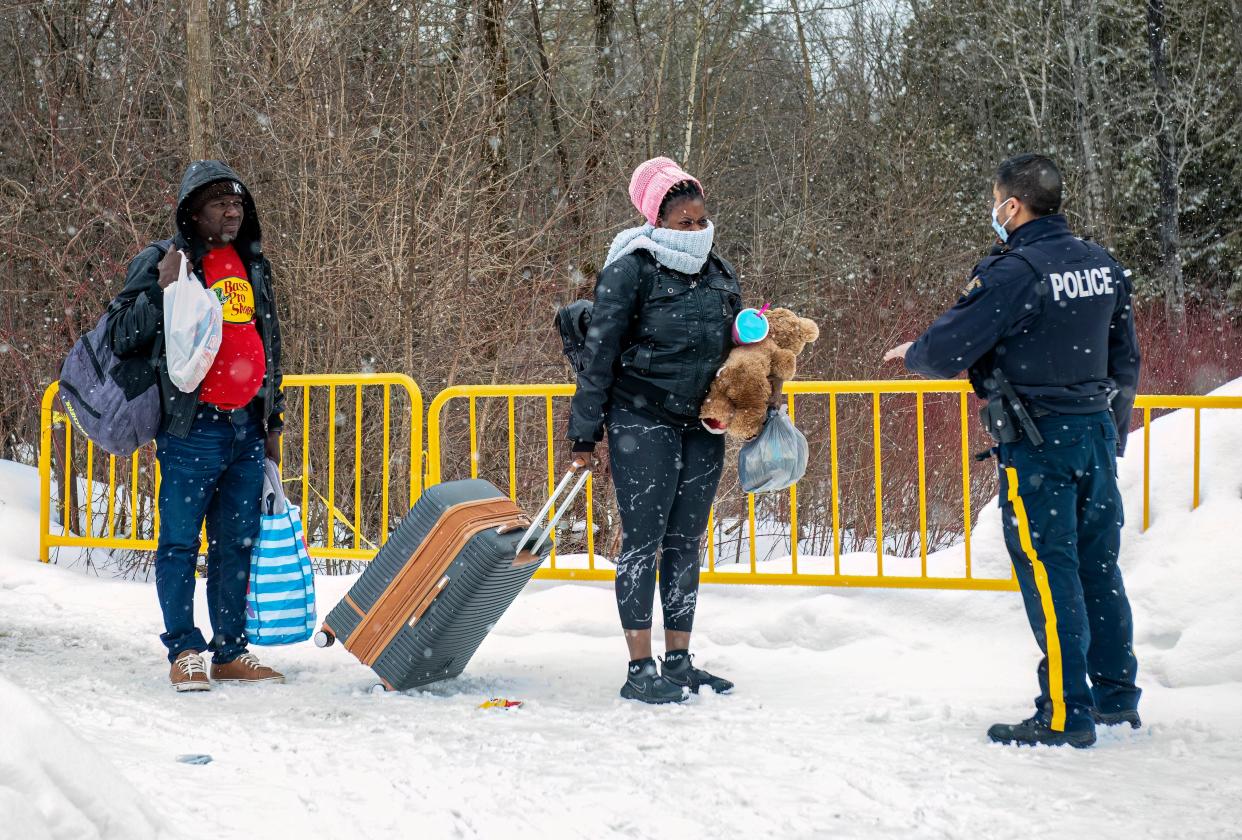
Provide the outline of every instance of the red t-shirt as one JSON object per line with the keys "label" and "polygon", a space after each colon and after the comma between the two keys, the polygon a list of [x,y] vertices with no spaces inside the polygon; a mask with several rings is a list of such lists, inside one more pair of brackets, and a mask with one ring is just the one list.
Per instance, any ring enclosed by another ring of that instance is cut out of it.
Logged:
{"label": "red t-shirt", "polygon": [[202,260],[205,285],[221,300],[223,318],[221,344],[215,361],[203,380],[199,394],[199,401],[212,404],[226,410],[244,407],[256,396],[262,384],[266,370],[264,348],[255,323],[255,296],[243,262],[231,244],[207,252]]}

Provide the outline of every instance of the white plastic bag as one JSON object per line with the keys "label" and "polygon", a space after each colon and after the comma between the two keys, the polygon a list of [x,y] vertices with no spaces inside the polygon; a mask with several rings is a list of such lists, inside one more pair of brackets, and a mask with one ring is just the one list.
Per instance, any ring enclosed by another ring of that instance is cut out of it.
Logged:
{"label": "white plastic bag", "polygon": [[778,409],[769,409],[765,424],[759,435],[741,447],[738,467],[739,479],[745,493],[773,492],[788,488],[802,478],[807,467],[809,453],[806,439],[789,418],[785,406]]}
{"label": "white plastic bag", "polygon": [[165,339],[168,372],[172,381],[182,392],[193,393],[199,386],[214,362],[220,346],[222,330],[222,309],[219,299],[188,272],[188,262],[183,253],[178,278],[165,289],[163,303]]}

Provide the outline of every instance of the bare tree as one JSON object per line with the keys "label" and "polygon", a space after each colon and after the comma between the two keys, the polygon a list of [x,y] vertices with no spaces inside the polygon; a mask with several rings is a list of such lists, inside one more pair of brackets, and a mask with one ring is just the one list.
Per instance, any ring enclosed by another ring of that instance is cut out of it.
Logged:
{"label": "bare tree", "polygon": [[1184,314],[1185,292],[1180,255],[1179,213],[1180,195],[1178,179],[1179,165],[1171,90],[1168,72],[1165,5],[1164,0],[1147,0],[1147,31],[1155,104],[1156,123],[1155,135],[1159,173],[1159,206],[1160,284],[1166,307],[1171,313]]}
{"label": "bare tree", "polygon": [[690,73],[686,97],[685,124],[685,137],[681,156],[683,164],[689,166],[692,147],[692,142],[698,92],[697,87],[700,57],[702,51],[707,20],[706,0],[702,0],[695,4],[695,22],[693,50],[690,60]]}
{"label": "bare tree", "polygon": [[[156,15],[151,0],[0,4],[0,259],[0,438],[7,452],[26,458],[38,441],[38,400],[73,338],[98,318],[137,250],[170,231],[177,181],[190,156],[223,156],[246,177],[262,207],[266,251],[275,263],[287,372],[398,370],[415,377],[427,398],[451,383],[563,381],[569,375],[548,322],[555,305],[588,289],[615,226],[634,216],[624,193],[630,165],[643,154],[677,154],[707,185],[721,250],[740,270],[747,301],[777,301],[819,321],[824,332],[799,365],[803,376],[830,379],[890,377],[878,362],[882,350],[909,338],[954,297],[988,243],[987,182],[998,157],[1034,147],[1053,150],[1066,166],[1069,213],[1110,234],[1119,256],[1137,271],[1140,299],[1184,295],[1188,325],[1215,318],[1200,332],[1144,329],[1143,340],[1191,341],[1196,333],[1232,350],[1240,345],[1223,289],[1242,282],[1239,28],[1229,26],[1242,0],[1186,0],[1162,10],[1158,42],[1140,24],[1150,8],[1097,0],[897,0],[792,0],[787,4],[729,0],[592,0],[329,2],[322,0],[190,0],[173,15]],[[821,515],[835,488],[861,541],[871,490],[870,409],[842,397],[840,487],[832,488],[822,449],[799,492],[800,525],[818,541],[830,537]],[[885,519],[917,522],[917,495],[899,468],[909,460],[914,407],[884,398]],[[516,400],[518,492],[534,495],[546,477],[546,405]],[[508,475],[507,404],[478,400],[480,474],[504,480]],[[1177,344],[1157,353],[1147,344],[1152,389],[1198,387],[1183,372],[1203,367]],[[960,469],[960,432],[947,413],[927,429],[942,470]],[[469,468],[464,408],[445,427],[446,474]],[[312,488],[324,495],[329,450],[322,427],[311,427]],[[338,434],[337,508],[352,501],[349,440]],[[798,400],[798,415],[820,448],[827,401]],[[1165,281],[1162,238],[1174,244],[1181,281]],[[372,505],[379,472],[362,470],[363,505]],[[360,413],[368,435],[382,423],[368,397]],[[324,534],[327,507],[313,501],[307,523]],[[295,393],[287,429],[301,430],[301,396]],[[336,415],[353,418],[352,394],[340,392]],[[554,407],[554,447],[565,416],[561,402]],[[200,140],[185,144],[187,110]],[[316,396],[310,420],[328,416]],[[989,489],[979,472],[973,493]]]}
{"label": "bare tree", "polygon": [[[592,0],[594,68],[591,85],[591,94],[588,110],[588,137],[583,167],[582,184],[585,189],[591,189],[595,183],[603,157],[609,146],[607,135],[606,105],[605,101],[612,91],[615,79],[615,62],[613,36],[615,21],[615,0]],[[598,227],[601,221],[598,205],[592,203],[592,211],[585,215],[585,221],[593,227]]]}
{"label": "bare tree", "polygon": [[187,5],[186,26],[186,83],[189,117],[189,128],[190,150],[193,157],[199,159],[216,158],[218,154],[215,148],[215,126],[212,93],[212,75],[214,71],[212,59],[212,37],[209,12],[209,0],[189,0]]}
{"label": "bare tree", "polygon": [[499,194],[507,171],[507,144],[508,123],[506,115],[509,95],[508,71],[509,67],[508,49],[505,36],[505,25],[507,14],[507,0],[483,0],[478,18],[483,57],[488,79],[488,131],[485,141],[484,157],[488,168],[488,185],[493,194]]}
{"label": "bare tree", "polygon": [[[544,40],[538,0],[530,0],[532,33],[535,40],[540,78],[546,90],[550,125],[552,132],[552,141],[557,160],[560,177],[560,188],[563,194],[569,190],[572,180],[566,138],[561,126],[560,113],[561,107],[552,82],[550,65]],[[580,220],[576,206],[570,206],[571,218],[575,227],[580,226]]]}
{"label": "bare tree", "polygon": [[1099,147],[1099,110],[1097,106],[1098,90],[1093,82],[1098,56],[1097,0],[1062,0],[1065,37],[1072,89],[1072,102],[1082,174],[1086,186],[1084,215],[1089,231],[1106,243],[1109,239],[1106,227],[1107,211],[1104,183],[1105,175]]}

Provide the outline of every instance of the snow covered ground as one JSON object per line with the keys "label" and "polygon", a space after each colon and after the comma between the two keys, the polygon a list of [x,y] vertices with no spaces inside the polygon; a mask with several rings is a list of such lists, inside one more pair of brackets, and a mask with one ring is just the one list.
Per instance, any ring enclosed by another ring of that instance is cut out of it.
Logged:
{"label": "snow covered ground", "polygon": [[[680,708],[648,708],[617,699],[625,659],[608,586],[535,583],[519,598],[460,679],[420,693],[374,696],[372,675],[339,646],[321,651],[307,644],[258,652],[290,677],[286,686],[217,688],[208,694],[177,696],[168,688],[153,585],[99,577],[63,553],[57,566],[40,566],[37,557],[37,479],[32,468],[0,463],[0,838],[297,838],[842,837],[847,838],[1242,837],[1242,554],[1234,539],[1242,516],[1242,412],[1204,413],[1203,505],[1190,513],[1189,415],[1174,414],[1155,423],[1152,528],[1139,535],[1142,434],[1134,435],[1121,475],[1129,513],[1123,560],[1136,617],[1145,729],[1105,731],[1092,751],[1005,748],[985,743],[986,726],[1027,716],[1038,654],[1016,594],[710,586],[702,596],[695,647],[701,663],[738,681],[734,696],[704,696]],[[975,557],[1001,558],[997,509],[980,511]],[[321,603],[332,605],[351,579],[320,578]],[[521,710],[479,710],[493,696],[523,699]],[[209,765],[179,763],[185,754],[209,754]],[[1242,393],[1242,380],[1223,391]]]}

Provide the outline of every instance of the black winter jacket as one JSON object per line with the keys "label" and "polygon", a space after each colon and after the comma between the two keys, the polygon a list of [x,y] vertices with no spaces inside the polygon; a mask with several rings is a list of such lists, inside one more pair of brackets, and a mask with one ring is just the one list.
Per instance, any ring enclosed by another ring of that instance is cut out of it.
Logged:
{"label": "black winter jacket", "polygon": [[693,423],[716,374],[732,346],[731,331],[735,317],[742,308],[740,288],[733,266],[713,252],[699,272],[689,276],[660,265],[649,252],[638,250],[609,264],[597,278],[593,314],[586,342],[588,365],[579,375],[571,409],[568,437],[578,445],[601,441],[608,407],[615,394],[649,405],[657,411]]}
{"label": "black winter jacket", "polygon": [[[113,352],[120,358],[143,355],[152,356],[159,376],[163,413],[160,430],[181,438],[187,437],[197,410],[198,393],[183,394],[168,377],[163,341],[163,290],[159,285],[159,263],[171,242],[149,245],[130,262],[124,288],[108,308],[108,332]],[[247,188],[242,195],[246,214],[234,246],[244,262],[255,294],[256,326],[264,347],[267,373],[255,401],[261,400],[266,431],[274,431],[283,428],[283,404],[280,330],[274,297],[271,266],[261,249],[261,229],[253,199]],[[195,271],[201,279],[205,245],[196,238],[188,200],[192,193],[214,182],[225,180],[242,181],[232,169],[220,161],[197,161],[188,168],[181,183],[176,219],[177,231],[170,245],[188,253]]]}

